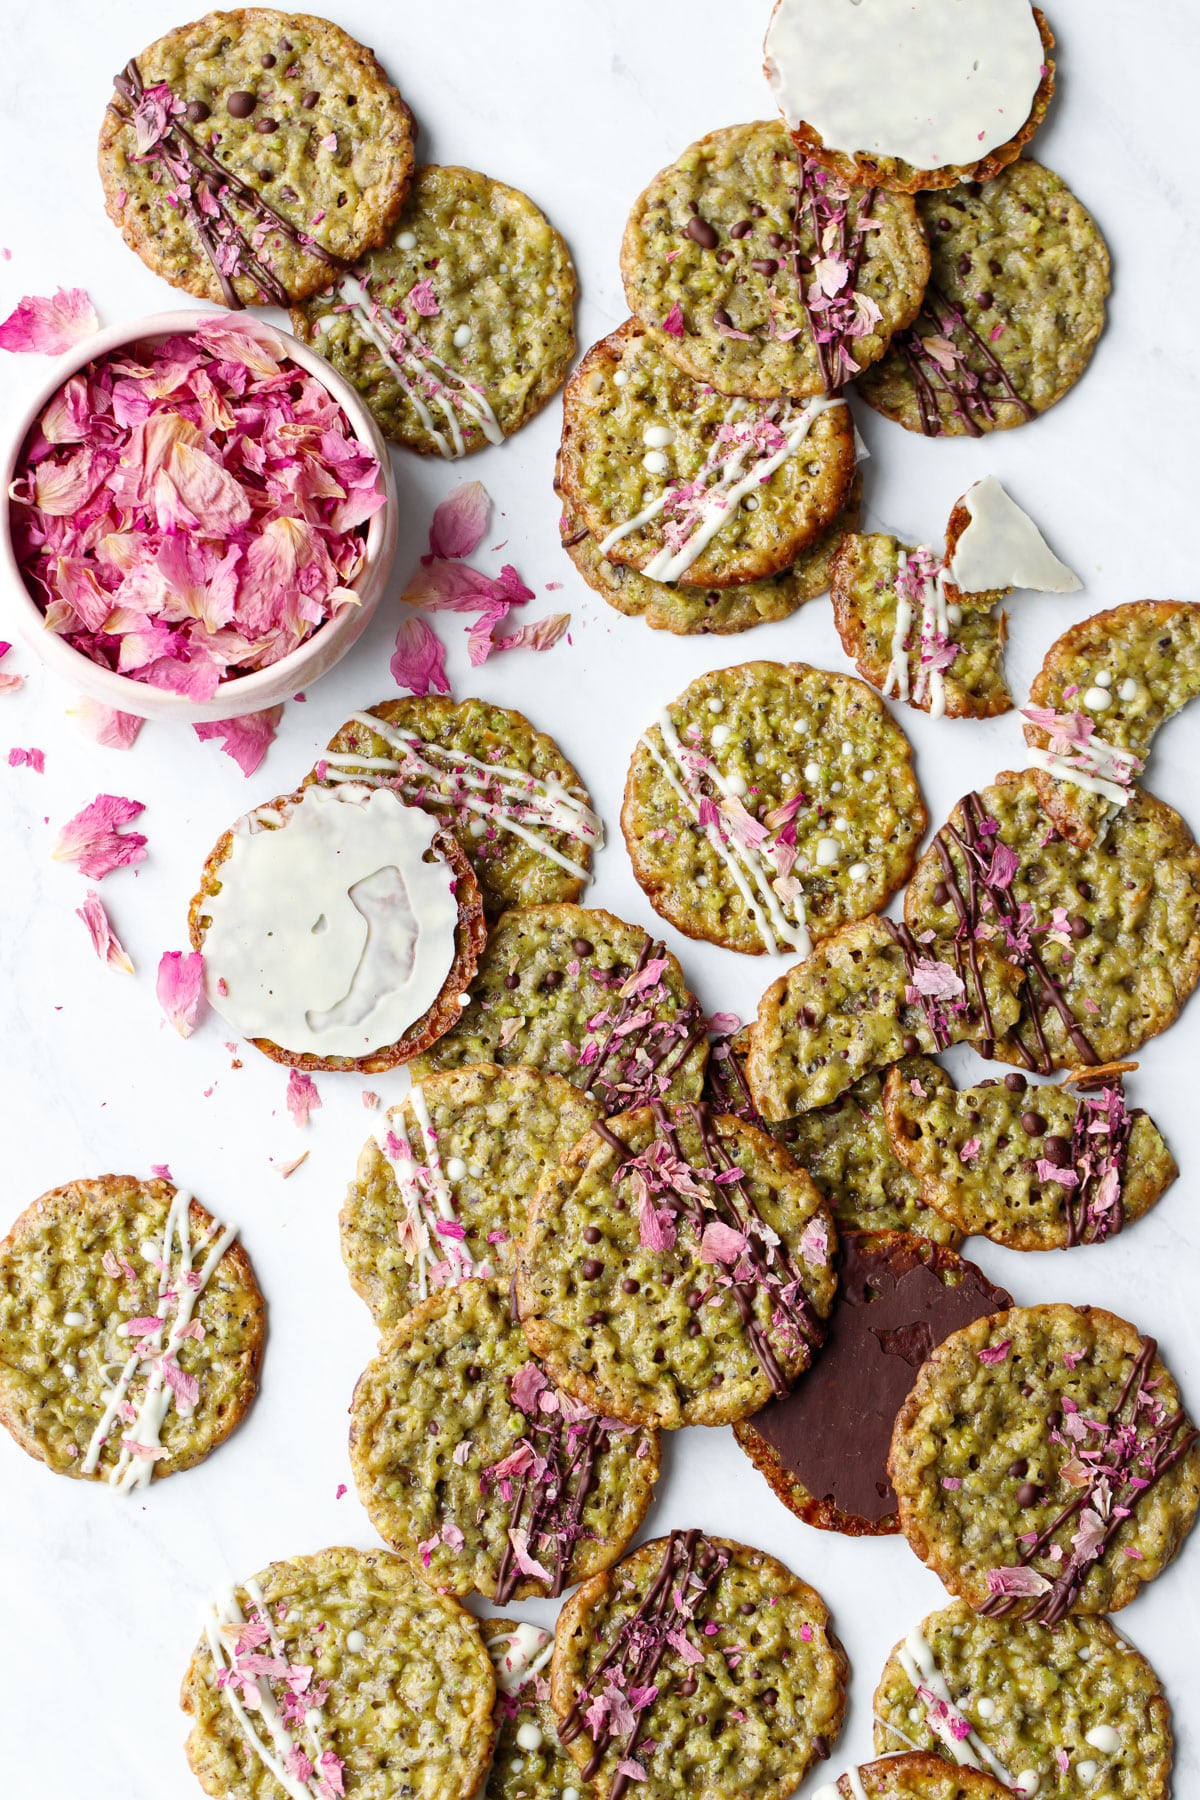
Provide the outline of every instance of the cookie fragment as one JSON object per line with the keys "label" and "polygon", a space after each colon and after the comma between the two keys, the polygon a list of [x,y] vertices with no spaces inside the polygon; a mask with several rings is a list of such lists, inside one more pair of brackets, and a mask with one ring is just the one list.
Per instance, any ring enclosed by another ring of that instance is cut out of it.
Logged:
{"label": "cookie fragment", "polygon": [[578,1777],[573,1761],[559,1743],[557,1719],[550,1704],[549,1666],[554,1644],[552,1635],[529,1624],[486,1618],[479,1626],[495,1667],[497,1688],[495,1754],[481,1800],[562,1800],[569,1789],[578,1792]]}
{"label": "cookie fragment", "polygon": [[988,1772],[967,1767],[951,1767],[934,1755],[913,1752],[895,1755],[851,1769],[836,1780],[815,1790],[811,1800],[1000,1800],[1012,1791]]}

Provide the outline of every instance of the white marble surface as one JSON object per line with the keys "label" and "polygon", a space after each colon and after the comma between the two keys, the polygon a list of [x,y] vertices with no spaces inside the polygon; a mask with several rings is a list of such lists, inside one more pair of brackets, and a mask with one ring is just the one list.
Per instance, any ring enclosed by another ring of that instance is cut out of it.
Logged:
{"label": "white marble surface", "polygon": [[[285,1073],[246,1048],[236,1068],[217,1021],[183,1043],[161,1019],[152,990],[159,953],[184,946],[185,907],[210,842],[245,806],[291,788],[347,711],[385,696],[397,605],[385,604],[366,639],[301,705],[291,705],[269,759],[250,782],[212,745],[164,726],[148,726],[130,754],[91,747],[63,716],[69,697],[18,650],[5,663],[30,675],[22,695],[0,698],[0,963],[3,991],[3,1225],[42,1190],[76,1175],[168,1163],[213,1209],[239,1219],[272,1309],[262,1394],[246,1426],[207,1464],[132,1501],[51,1475],[0,1440],[0,1791],[52,1800],[190,1800],[176,1695],[205,1594],[278,1556],[375,1538],[347,1483],[346,1405],[374,1334],[339,1265],[336,1211],[368,1122],[355,1079],[320,1078],[323,1108],[301,1133],[284,1110]],[[1117,274],[1111,326],[1083,386],[1045,420],[989,443],[928,444],[864,414],[870,516],[915,538],[937,535],[956,496],[989,470],[1000,474],[1087,583],[1083,595],[1015,600],[1009,670],[1018,696],[1064,625],[1104,606],[1148,595],[1194,597],[1195,425],[1200,376],[1191,306],[1200,284],[1193,125],[1200,28],[1192,0],[1157,0],[1148,34],[1118,0],[1056,0],[1061,93],[1036,149],[1091,205],[1114,246]],[[584,346],[623,317],[616,253],[625,212],[644,182],[696,135],[768,110],[757,53],[767,2],[604,0],[453,0],[423,8],[344,0],[338,19],[379,52],[421,119],[425,157],[476,165],[532,192],[571,239],[581,274],[580,340]],[[595,902],[650,923],[615,827],[625,764],[640,727],[697,672],[751,657],[797,658],[846,669],[825,601],[742,642],[668,640],[605,609],[558,552],[550,477],[558,424],[555,406],[511,444],[473,460],[501,514],[492,533],[540,596],[531,613],[571,607],[574,641],[543,658],[513,653],[470,675],[454,621],[453,687],[524,706],[575,758],[613,831],[591,893]],[[0,73],[0,131],[6,171],[0,316],[24,293],[86,284],[107,324],[172,304],[103,217],[93,145],[112,70],[179,17],[174,0],[9,0]],[[781,1555],[825,1592],[853,1662],[852,1708],[836,1762],[869,1753],[871,1691],[889,1646],[942,1592],[900,1540],[857,1543],[810,1531],[782,1509],[724,1432],[693,1431],[671,1442],[653,1529],[691,1523],[741,1536]],[[1199,1003],[1145,1052],[1136,1087],[1178,1152],[1183,1178],[1151,1218],[1108,1247],[1024,1259],[983,1245],[978,1260],[1021,1299],[1089,1301],[1116,1308],[1158,1336],[1194,1407],[1200,1405],[1200,1318],[1197,1246]],[[134,980],[100,967],[75,916],[86,883],[48,856],[58,825],[101,790],[144,800],[148,860],[105,881],[102,894],[138,967]],[[1178,1711],[1180,1800],[1200,1795],[1200,1719],[1194,1653],[1200,1539],[1121,1621],[1158,1667]],[[936,724],[905,712],[934,820],[968,787],[1023,758],[1015,722]],[[709,1006],[750,1011],[770,972],[764,962],[673,941]],[[1200,825],[1196,770],[1200,715],[1173,724],[1155,750],[1148,783]],[[401,458],[401,577],[416,559],[432,505],[460,479],[455,470]],[[36,359],[3,358],[4,420],[41,373]],[[45,747],[45,776],[5,766],[11,745]],[[304,1149],[309,1160],[285,1183],[277,1169]],[[373,1082],[393,1101],[403,1077]]]}

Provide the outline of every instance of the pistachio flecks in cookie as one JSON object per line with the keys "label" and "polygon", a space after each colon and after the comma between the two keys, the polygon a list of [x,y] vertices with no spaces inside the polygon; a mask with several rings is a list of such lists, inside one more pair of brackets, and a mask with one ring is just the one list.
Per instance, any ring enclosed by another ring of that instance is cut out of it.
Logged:
{"label": "pistachio flecks in cookie", "polygon": [[384,239],[408,191],[413,163],[413,118],[372,54],[330,21],[307,15],[252,8],[234,12],[214,12],[155,41],[118,75],[100,135],[99,162],[109,216],[148,266],[176,286],[221,305],[276,304],[284,307],[326,285],[334,271]]}
{"label": "pistachio flecks in cookie", "polygon": [[427,165],[419,169],[389,240],[293,315],[293,326],[364,396],[386,436],[424,454],[455,458],[510,436],[561,387],[574,353],[575,274],[566,243],[527,195],[470,169]]}
{"label": "pistachio flecks in cookie", "polygon": [[951,1767],[935,1755],[916,1752],[904,1752],[849,1769],[834,1782],[822,1785],[813,1792],[812,1800],[1002,1800],[1011,1791],[989,1772],[968,1767]]}
{"label": "pistachio flecks in cookie", "polygon": [[105,1481],[125,1494],[199,1463],[235,1429],[254,1399],[265,1334],[265,1305],[234,1226],[224,1226],[187,1194],[166,1180],[108,1176],[70,1183],[45,1195],[20,1216],[0,1248],[0,1419],[23,1449],[58,1473]]}
{"label": "pistachio flecks in cookie", "polygon": [[512,909],[494,925],[458,1024],[413,1065],[414,1077],[471,1064],[524,1065],[560,1076],[592,1098],[606,1113],[623,1111],[651,1100],[699,1099],[708,1055],[705,1020],[675,958],[641,929],[600,910],[559,904]]}
{"label": "pistachio flecks in cookie", "polygon": [[809,952],[813,937],[822,937],[882,906],[909,875],[926,819],[907,740],[879,700],[858,680],[802,665],[754,662],[700,676],[645,731],[631,760],[621,821],[636,877],[656,910],[683,932],[747,953]]}
{"label": "pistachio flecks in cookie", "polygon": [[426,1077],[389,1113],[383,1130],[364,1147],[340,1217],[342,1254],[355,1289],[365,1299],[380,1330],[390,1330],[434,1288],[511,1272],[527,1224],[528,1204],[543,1173],[580,1140],[602,1109],[560,1077],[525,1068],[483,1065]]}
{"label": "pistachio flecks in cookie", "polygon": [[310,785],[248,813],[222,837],[208,859],[189,917],[192,946],[204,953],[206,990],[212,1007],[272,1059],[304,1068],[382,1070],[404,1062],[445,1032],[461,1013],[460,997],[474,973],[485,935],[479,889],[463,851],[432,814],[407,804],[391,789],[350,782],[339,786]]}
{"label": "pistachio flecks in cookie", "polygon": [[496,1750],[482,1800],[568,1800],[571,1793],[579,1797],[578,1775],[573,1761],[559,1743],[557,1720],[550,1703],[550,1665],[554,1640],[551,1634],[533,1626],[486,1618],[480,1626],[497,1674]]}
{"label": "pistachio flecks in cookie", "polygon": [[333,1800],[357,1793],[384,1800],[470,1800],[483,1781],[491,1757],[496,1679],[476,1622],[455,1600],[431,1592],[401,1559],[387,1552],[335,1548],[277,1563],[222,1595],[207,1612],[203,1634],[182,1683],[181,1706],[191,1717],[186,1756],[203,1789],[220,1800]]}
{"label": "pistachio flecks in cookie", "polygon": [[324,783],[352,782],[390,787],[409,805],[421,806],[452,831],[473,867],[489,918],[510,906],[577,900],[590,878],[592,855],[604,842],[604,826],[592,809],[578,773],[550,737],[536,730],[522,713],[474,699],[459,703],[434,696],[393,700],[352,716],[333,738],[314,773]]}
{"label": "pistachio flecks in cookie", "polygon": [[995,785],[963,798],[920,862],[905,897],[906,921],[916,938],[934,932],[933,954],[992,946],[1026,973],[1020,1024],[995,1045],[1002,1059],[1042,1073],[1116,1062],[1172,1023],[1200,977],[1200,851],[1180,816],[1139,788],[1116,817],[1102,843],[1080,851],[1063,838],[1040,807],[1036,774],[1002,774]]}
{"label": "pistachio flecks in cookie", "polygon": [[838,1292],[822,1354],[791,1392],[735,1428],[736,1439],[787,1507],[811,1525],[856,1536],[897,1533],[896,1498],[887,1477],[887,1460],[896,1419],[917,1371],[935,1346],[966,1323],[1012,1306],[1012,1296],[990,1283],[981,1270],[952,1251],[905,1232],[851,1233],[839,1238]]}
{"label": "pistachio flecks in cookie", "polygon": [[462,1596],[476,1590],[504,1602],[533,1594],[553,1596],[613,1563],[637,1532],[649,1507],[660,1467],[657,1433],[604,1420],[553,1386],[531,1355],[524,1335],[512,1315],[507,1284],[473,1280],[435,1294],[388,1335],[357,1384],[351,1409],[351,1462],[360,1497],[382,1537],[406,1555],[437,1590]]}
{"label": "pistachio flecks in cookie", "polygon": [[1142,770],[1157,730],[1200,693],[1200,606],[1191,603],[1142,601],[1101,612],[1071,628],[1051,648],[1031,689],[1025,728],[1043,807],[1070,840],[1086,847],[1102,835],[1115,810],[1128,804],[1134,779]]}
{"label": "pistachio flecks in cookie", "polygon": [[853,487],[857,455],[850,411],[841,397],[762,402],[726,397],[692,380],[662,354],[652,333],[633,319],[590,349],[566,386],[558,482],[569,506],[609,560],[629,565],[654,580],[697,588],[730,588],[767,578],[791,566],[843,510]]}
{"label": "pistachio flecks in cookie", "polygon": [[1103,1242],[1152,1208],[1178,1174],[1174,1159],[1152,1120],[1143,1111],[1128,1109],[1120,1080],[1110,1078],[1093,1093],[1076,1094],[1059,1086],[1030,1087],[1020,1071],[959,1091],[941,1067],[932,1064],[918,1076],[898,1067],[889,1078],[886,1093],[887,1124],[896,1155],[919,1181],[923,1197],[965,1235],[981,1234],[1015,1249],[1034,1250]]}
{"label": "pistachio flecks in cookie", "polygon": [[1200,1441],[1154,1342],[1121,1318],[1099,1309],[1054,1305],[1014,1309],[961,1330],[932,1352],[897,1420],[889,1466],[908,1543],[956,1595],[991,1617],[1025,1619],[1053,1626],[1072,1613],[1097,1614],[1120,1609],[1170,1563],[1193,1524],[1200,1498]]}
{"label": "pistachio flecks in cookie", "polygon": [[1167,1800],[1174,1749],[1168,1704],[1151,1665],[1102,1618],[1070,1617],[1055,1627],[979,1616],[960,1601],[926,1618],[892,1652],[874,1695],[875,1747],[880,1755],[915,1744],[952,1761],[989,1769],[1011,1790],[1049,1800],[1077,1800],[1082,1793],[1102,1792],[1115,1800]]}
{"label": "pistachio flecks in cookie", "polygon": [[874,917],[841,929],[766,990],[750,1033],[745,1071],[755,1103],[768,1125],[780,1124],[814,1108],[828,1107],[865,1075],[921,1051],[931,1053],[962,1041],[976,1042],[986,1051],[1013,1028],[1020,1014],[1021,971],[987,943],[950,941],[925,945],[907,927]]}
{"label": "pistachio flecks in cookie", "polygon": [[545,1178],[531,1206],[530,1229],[518,1256],[517,1303],[528,1341],[560,1386],[611,1417],[675,1428],[691,1423],[719,1424],[747,1416],[790,1385],[821,1344],[834,1289],[832,1224],[815,1186],[771,1138],[729,1115],[713,1115],[701,1104],[668,1109],[656,1104],[601,1123]]}
{"label": "pistachio flecks in cookie", "polygon": [[929,249],[912,200],[865,186],[848,187],[819,164],[798,156],[782,124],[774,121],[725,128],[705,136],[657,176],[635,204],[626,228],[621,257],[627,302],[643,324],[655,328],[660,351],[698,381],[710,382],[722,393],[769,399],[834,391],[882,355],[894,331],[911,323],[919,310],[929,270]]}
{"label": "pistachio flecks in cookie", "polygon": [[801,151],[818,157],[846,179],[877,182],[889,189],[914,192],[992,176],[1012,162],[1042,122],[1054,91],[1053,36],[1042,13],[1027,0],[901,0],[876,0],[862,11],[853,0],[776,0],[765,41],[766,73],[780,111]]}
{"label": "pistachio flecks in cookie", "polygon": [[552,1671],[552,1699],[560,1721],[560,1737],[598,1793],[614,1800],[633,1790],[648,1800],[666,1800],[685,1791],[741,1800],[787,1800],[810,1766],[828,1755],[843,1721],[848,1664],[820,1595],[783,1565],[761,1551],[690,1529],[642,1545],[614,1569],[581,1588],[559,1614]]}
{"label": "pistachio flecks in cookie", "polygon": [[928,436],[980,435],[1028,423],[1063,397],[1083,374],[1103,330],[1110,283],[1110,255],[1093,220],[1058,176],[1030,160],[1021,160],[979,189],[968,185],[921,197],[917,204],[930,238],[933,267],[922,314],[915,326],[896,335],[885,358],[862,376],[857,390],[878,412]]}

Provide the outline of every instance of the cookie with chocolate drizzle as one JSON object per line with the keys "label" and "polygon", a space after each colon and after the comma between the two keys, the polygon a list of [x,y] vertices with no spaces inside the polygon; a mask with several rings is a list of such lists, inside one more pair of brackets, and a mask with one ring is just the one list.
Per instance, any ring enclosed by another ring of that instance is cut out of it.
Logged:
{"label": "cookie with chocolate drizzle", "polygon": [[914,1552],[938,1574],[950,1591],[990,1617],[1032,1620],[1052,1627],[1071,1614],[1095,1615],[1121,1609],[1171,1562],[1191,1528],[1200,1502],[1200,1439],[1154,1341],[1112,1313],[1096,1308],[1046,1305],[995,1314],[959,1331],[932,1352],[897,1420],[889,1463],[903,1530]]}
{"label": "cookie with chocolate drizzle", "polygon": [[563,1609],[557,1623],[552,1671],[552,1700],[560,1722],[560,1737],[595,1792],[612,1800],[634,1791],[645,1800],[675,1800],[682,1793],[753,1800],[787,1800],[812,1765],[828,1757],[844,1720],[849,1665],[819,1594],[782,1564],[759,1550],[690,1529],[644,1544],[610,1571],[585,1584]]}

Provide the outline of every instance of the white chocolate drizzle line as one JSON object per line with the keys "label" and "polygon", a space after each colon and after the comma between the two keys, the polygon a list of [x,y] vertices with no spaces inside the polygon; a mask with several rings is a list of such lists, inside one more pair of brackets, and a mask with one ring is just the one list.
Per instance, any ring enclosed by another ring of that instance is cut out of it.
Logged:
{"label": "white chocolate drizzle line", "polygon": [[[861,1778],[860,1766],[851,1765],[844,1773],[853,1800],[870,1800]],[[841,1800],[841,1791],[837,1781],[824,1784],[813,1793],[812,1800]]]}
{"label": "white chocolate drizzle line", "polygon": [[919,1627],[913,1627],[898,1654],[898,1660],[925,1709],[928,1726],[958,1765],[981,1769],[986,1765],[1008,1787],[1014,1786],[1013,1778],[974,1730],[965,1739],[956,1738],[947,1717],[939,1717],[935,1707],[930,1707],[930,1697],[963,1716],[950,1694],[949,1688],[938,1666],[932,1649]]}
{"label": "white chocolate drizzle line", "polygon": [[910,697],[908,659],[909,649],[908,636],[913,620],[913,606],[907,588],[920,582],[921,616],[917,675],[912,687],[912,700],[919,705],[929,694],[931,719],[942,719],[945,715],[946,700],[944,672],[922,654],[927,651],[936,653],[942,644],[953,642],[945,590],[947,571],[944,567],[924,575],[905,552],[901,552],[895,585],[896,599],[896,621],[891,644],[891,658],[882,691],[885,698],[894,692],[897,698],[906,702]]}
{"label": "white chocolate drizzle line", "polygon": [[[190,1227],[191,1195],[178,1189],[173,1196],[158,1249],[159,1274],[156,1313],[160,1326],[138,1339],[138,1347],[124,1363],[93,1433],[80,1469],[87,1475],[95,1471],[111,1429],[125,1403],[131,1383],[140,1375],[145,1379],[145,1390],[107,1480],[120,1491],[126,1492],[149,1485],[164,1424],[174,1394],[166,1379],[166,1366],[175,1362],[197,1303],[238,1230],[236,1226],[221,1227],[216,1221],[200,1242],[192,1246]],[[192,1268],[196,1253],[208,1251],[198,1273]],[[176,1239],[179,1257],[172,1261]]]}
{"label": "white chocolate drizzle line", "polygon": [[[794,901],[800,916],[793,922],[784,910],[772,886],[772,878],[758,851],[727,840],[718,825],[707,823],[701,827],[706,838],[727,869],[769,954],[780,954],[780,940],[803,958],[811,953],[812,944],[805,920],[803,898]],[[640,740],[697,824],[700,819],[700,796],[694,791],[684,759],[685,753],[669,713],[664,709],[656,723],[664,749],[660,750],[649,731]],[[739,798],[714,764],[706,771],[714,785],[726,798]],[[758,891],[757,897],[750,885],[751,880]]]}
{"label": "white chocolate drizzle line", "polygon": [[511,1633],[491,1640],[488,1647],[500,1690],[507,1694],[516,1694],[549,1663],[554,1651],[554,1635],[522,1621]]}
{"label": "white chocolate drizzle line", "polygon": [[[783,445],[768,456],[760,456],[745,467],[754,442],[752,431],[731,447],[714,450],[689,486],[704,489],[694,528],[676,551],[665,545],[641,571],[648,577],[667,584],[679,581],[734,513],[741,500],[771,479],[777,470],[801,449],[819,415],[846,404],[842,398],[816,397],[807,401],[797,413],[788,402],[774,402],[761,413],[762,421],[774,424],[783,436]],[[600,553],[606,556],[614,546],[662,513],[676,488],[669,486],[633,518],[616,527],[600,544]],[[725,432],[748,403],[735,398],[726,414],[721,431]]]}
{"label": "white chocolate drizzle line", "polygon": [[1093,737],[1087,746],[1076,754],[1092,763],[1091,770],[1078,766],[1067,758],[1036,746],[1031,746],[1028,753],[1030,766],[1092,794],[1103,798],[1115,807],[1123,808],[1128,805],[1132,790],[1129,785],[1121,785],[1118,777],[1124,773],[1127,783],[1140,764],[1140,759],[1133,754],[1109,745],[1103,740]]}
{"label": "white chocolate drizzle line", "polygon": [[[365,283],[349,275],[338,284],[337,294],[413,405],[422,424],[444,459],[456,460],[464,456],[465,444],[459,416],[462,412],[491,444],[501,444],[505,437],[486,394],[448,366],[371,296]],[[425,390],[442,413],[450,436],[439,428],[421,390]],[[336,314],[325,315],[331,322]]]}
{"label": "white chocolate drizzle line", "polygon": [[[411,1155],[408,1138],[392,1131],[384,1134],[378,1148],[393,1170],[406,1211],[408,1232],[405,1244],[410,1263],[415,1262],[420,1298],[427,1298],[429,1271],[435,1262],[445,1262],[449,1268],[449,1285],[457,1285],[474,1275],[487,1275],[488,1265],[477,1265],[464,1240],[438,1234],[438,1222],[458,1224],[452,1192],[444,1168],[422,1087],[415,1083],[405,1100],[420,1130],[425,1160],[419,1164]],[[440,1254],[432,1254],[435,1244]]]}
{"label": "white chocolate drizzle line", "polygon": [[[486,818],[573,875],[587,882],[591,872],[552,844],[544,833],[549,831],[596,848],[604,842],[603,823],[584,801],[555,780],[544,780],[519,769],[486,763],[463,752],[447,750],[369,714],[355,713],[349,720],[385,740],[398,753],[396,758],[328,752],[322,757],[332,781],[358,781],[374,786],[394,775],[403,797],[429,807],[459,807]],[[449,777],[454,791],[447,793],[442,787]],[[535,822],[535,829],[521,820],[522,813]],[[489,798],[489,790],[499,789],[499,798]],[[424,785],[428,781],[435,785],[432,792]]]}
{"label": "white chocolate drizzle line", "polygon": [[[269,1744],[260,1736],[239,1694],[228,1682],[219,1690],[250,1748],[292,1800],[309,1800],[325,1791],[319,1786],[315,1766],[313,1776],[304,1782],[289,1772],[285,1762],[298,1748],[292,1733],[283,1718],[267,1677],[262,1674],[255,1678],[259,1697],[258,1711],[270,1739]],[[227,1651],[225,1631],[243,1626],[247,1621],[231,1587],[214,1602],[205,1618],[205,1636],[216,1669],[232,1669],[234,1665]],[[247,1581],[244,1586],[260,1619],[267,1628],[272,1655],[286,1660],[259,1586],[255,1581]],[[326,1749],[319,1732],[319,1716],[316,1709],[309,1709],[304,1717],[311,1750],[310,1760],[317,1766]]]}

